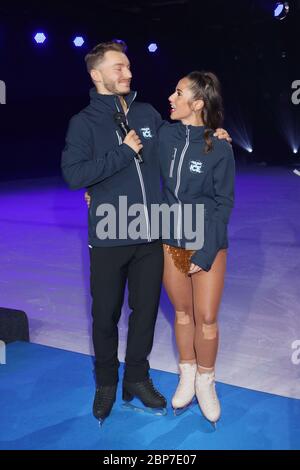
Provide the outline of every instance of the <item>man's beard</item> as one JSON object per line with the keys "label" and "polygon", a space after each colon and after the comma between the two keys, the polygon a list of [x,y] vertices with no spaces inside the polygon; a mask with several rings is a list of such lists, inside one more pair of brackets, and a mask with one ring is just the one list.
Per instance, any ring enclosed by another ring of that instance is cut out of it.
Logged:
{"label": "man's beard", "polygon": [[115,83],[111,81],[103,81],[103,84],[108,91],[113,94],[121,96],[124,96],[128,94],[130,90],[130,84],[129,87],[129,91],[125,92],[120,92],[116,87]]}

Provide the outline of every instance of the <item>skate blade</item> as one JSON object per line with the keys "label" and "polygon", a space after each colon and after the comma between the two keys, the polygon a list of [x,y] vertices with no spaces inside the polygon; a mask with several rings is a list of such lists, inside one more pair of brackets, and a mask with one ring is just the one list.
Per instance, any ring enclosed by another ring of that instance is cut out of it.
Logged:
{"label": "skate blade", "polygon": [[174,408],[173,411],[175,416],[179,416],[185,413],[191,406],[191,404],[189,404],[184,407],[180,408]]}
{"label": "skate blade", "polygon": [[175,416],[179,416],[181,415],[191,408],[196,402],[195,398],[193,398],[191,402],[185,406],[181,408],[173,408],[173,411]]}
{"label": "skate blade", "polygon": [[163,416],[167,414],[167,412],[166,408],[160,408],[140,407],[132,404],[128,402],[124,402],[122,405],[122,408],[134,411],[140,413],[145,413],[159,416]]}
{"label": "skate blade", "polygon": [[215,433],[217,430],[217,423],[219,422],[219,418],[217,421],[210,421],[209,419],[204,416],[205,421],[209,423],[209,424]]}

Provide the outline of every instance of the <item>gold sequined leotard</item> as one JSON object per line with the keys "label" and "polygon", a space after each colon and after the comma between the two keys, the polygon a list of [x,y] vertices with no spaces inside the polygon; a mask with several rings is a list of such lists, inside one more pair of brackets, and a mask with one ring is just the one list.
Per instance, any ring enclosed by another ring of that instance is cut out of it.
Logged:
{"label": "gold sequined leotard", "polygon": [[164,244],[164,246],[167,251],[172,257],[173,261],[175,265],[182,273],[187,274],[189,270],[191,261],[190,260],[191,256],[196,252],[192,250],[187,250],[183,248],[179,247],[175,247],[170,245]]}

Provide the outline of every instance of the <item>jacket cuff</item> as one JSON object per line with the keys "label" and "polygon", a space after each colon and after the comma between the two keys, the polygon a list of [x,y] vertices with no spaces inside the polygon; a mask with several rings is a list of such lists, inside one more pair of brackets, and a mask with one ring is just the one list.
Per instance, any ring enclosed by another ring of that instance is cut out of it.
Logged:
{"label": "jacket cuff", "polygon": [[119,146],[119,151],[126,157],[131,160],[136,156],[136,152],[130,147],[127,144],[123,143]]}
{"label": "jacket cuff", "polygon": [[191,262],[197,265],[205,271],[209,271],[211,268],[213,261],[214,260],[210,261],[207,254],[200,250],[195,253],[194,253],[191,258]]}

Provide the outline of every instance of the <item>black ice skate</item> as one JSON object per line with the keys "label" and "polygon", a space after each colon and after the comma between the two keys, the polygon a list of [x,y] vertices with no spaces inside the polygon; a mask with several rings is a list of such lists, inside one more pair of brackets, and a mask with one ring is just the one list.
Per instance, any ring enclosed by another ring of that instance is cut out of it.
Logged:
{"label": "black ice skate", "polygon": [[[146,412],[157,415],[165,415],[167,412],[166,408],[167,404],[166,400],[154,387],[151,379],[148,378],[141,382],[134,383],[123,381],[123,398],[124,402],[123,407],[139,412]],[[144,407],[128,403],[137,397],[142,403]]]}

